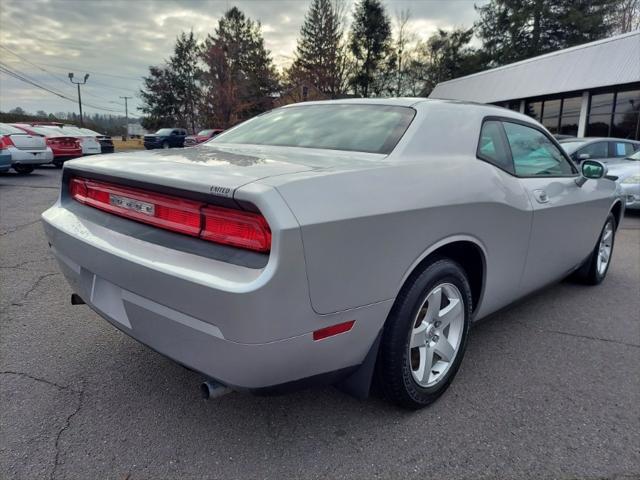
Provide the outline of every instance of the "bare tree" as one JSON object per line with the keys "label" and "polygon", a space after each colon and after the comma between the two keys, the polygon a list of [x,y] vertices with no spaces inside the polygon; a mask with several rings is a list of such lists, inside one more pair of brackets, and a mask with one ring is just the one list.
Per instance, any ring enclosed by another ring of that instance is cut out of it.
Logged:
{"label": "bare tree", "polygon": [[411,13],[409,9],[404,9],[396,13],[394,20],[394,25],[396,33],[394,41],[397,59],[397,74],[396,95],[401,97],[403,90],[403,79],[404,75],[403,66],[404,68],[403,61],[406,57],[407,50],[409,43],[415,41],[415,35],[410,29],[409,25],[408,25],[411,18]]}
{"label": "bare tree", "polygon": [[640,0],[620,0],[618,7],[614,15],[616,28],[617,33],[626,33],[635,30],[640,29]]}

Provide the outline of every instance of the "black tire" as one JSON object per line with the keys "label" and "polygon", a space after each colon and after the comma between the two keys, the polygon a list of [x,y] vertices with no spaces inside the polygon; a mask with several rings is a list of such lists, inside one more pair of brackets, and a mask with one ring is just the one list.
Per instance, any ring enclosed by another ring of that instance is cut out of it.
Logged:
{"label": "black tire", "polygon": [[[572,276],[573,279],[580,283],[587,285],[598,285],[605,279],[610,266],[615,244],[615,237],[617,224],[614,214],[610,212],[603,226],[597,242],[592,252],[584,263]],[[611,250],[608,262],[603,272],[599,271],[598,266],[598,258],[601,241],[609,224],[612,227]]]}
{"label": "black tire", "polygon": [[34,166],[30,165],[15,165],[12,167],[18,174],[22,175],[26,175],[32,173],[34,170]]}
{"label": "black tire", "polygon": [[[426,406],[432,403],[443,394],[450,384],[458,370],[465,351],[472,308],[472,298],[471,289],[465,273],[461,266],[448,258],[436,257],[418,273],[413,275],[407,282],[396,300],[384,327],[379,353],[377,369],[377,378],[383,391],[388,399],[402,407],[415,410]],[[461,294],[463,306],[464,320],[459,347],[447,371],[435,385],[427,387],[420,386],[414,379],[411,371],[409,345],[411,334],[418,310],[421,308],[428,293],[437,286],[446,283],[453,284]]]}
{"label": "black tire", "polygon": [[63,167],[64,160],[55,160],[52,162],[55,167],[59,169]]}

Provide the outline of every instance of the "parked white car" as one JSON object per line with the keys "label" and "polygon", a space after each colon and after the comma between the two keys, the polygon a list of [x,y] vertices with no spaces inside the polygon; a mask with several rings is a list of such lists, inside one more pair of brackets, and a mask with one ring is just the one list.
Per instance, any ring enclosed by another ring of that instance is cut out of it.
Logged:
{"label": "parked white car", "polygon": [[49,163],[53,160],[53,152],[47,145],[45,137],[37,135],[31,135],[15,127],[4,123],[0,123],[0,151],[11,154],[11,166],[18,174],[28,174],[32,172],[37,165]]}
{"label": "parked white car", "polygon": [[614,179],[621,187],[625,201],[626,208],[630,210],[640,210],[640,150],[622,160],[608,164],[608,177]]}
{"label": "parked white car", "polygon": [[82,152],[83,155],[101,154],[101,145],[97,138],[83,129],[74,126],[66,125],[61,127],[52,127],[61,130],[64,134],[78,138],[81,142]]}

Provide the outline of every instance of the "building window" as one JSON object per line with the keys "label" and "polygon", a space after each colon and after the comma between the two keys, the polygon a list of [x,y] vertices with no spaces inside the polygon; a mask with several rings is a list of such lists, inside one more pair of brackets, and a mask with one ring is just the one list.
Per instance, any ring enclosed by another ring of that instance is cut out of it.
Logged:
{"label": "building window", "polygon": [[533,118],[539,122],[542,118],[542,109],[543,101],[536,101],[534,102],[527,102],[526,104],[525,113],[529,116]]}
{"label": "building window", "polygon": [[588,121],[586,132],[586,136],[608,136],[629,139],[640,139],[640,89],[611,92],[592,95],[590,101]]}
{"label": "building window", "polygon": [[577,136],[578,130],[579,119],[582,101],[582,96],[576,96],[574,97],[568,97],[563,99],[562,104],[562,111],[560,119],[560,124],[559,133],[565,135]]}

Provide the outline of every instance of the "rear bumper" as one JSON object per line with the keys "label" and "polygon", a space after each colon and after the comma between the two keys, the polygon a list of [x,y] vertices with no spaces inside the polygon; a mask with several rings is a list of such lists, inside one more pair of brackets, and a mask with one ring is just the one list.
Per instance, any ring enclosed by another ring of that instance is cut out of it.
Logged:
{"label": "rear bumper", "polygon": [[0,171],[4,172],[8,170],[10,168],[12,164],[11,155],[7,153],[1,152],[0,153]]}
{"label": "rear bumper", "polygon": [[[115,326],[140,342],[186,366],[237,389],[260,390],[336,371],[348,372],[362,362],[379,332],[391,306],[390,301],[327,315],[315,314],[310,305],[299,233],[294,230],[280,236],[267,265],[261,269],[252,269],[166,248],[124,235],[82,218],[64,207],[64,198],[42,215],[45,231],[55,255],[68,282],[90,307]],[[355,319],[352,331],[319,341],[313,341],[312,330]],[[280,258],[279,252],[287,252],[287,258]]]}
{"label": "rear bumper", "polygon": [[11,155],[11,160],[12,164],[31,165],[37,165],[49,163],[53,160],[53,154],[50,148],[43,150],[22,150],[15,147],[10,147],[8,150]]}

